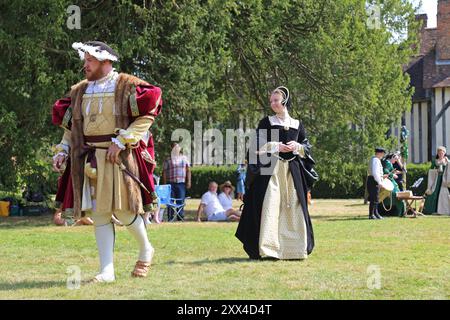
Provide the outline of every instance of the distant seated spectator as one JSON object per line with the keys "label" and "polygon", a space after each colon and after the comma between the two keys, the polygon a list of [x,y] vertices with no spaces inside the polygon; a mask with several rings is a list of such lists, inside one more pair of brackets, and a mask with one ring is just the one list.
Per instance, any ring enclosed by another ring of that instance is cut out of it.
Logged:
{"label": "distant seated spectator", "polygon": [[76,226],[85,225],[92,225],[94,224],[92,219],[89,217],[83,217],[75,221],[74,225]]}
{"label": "distant seated spectator", "polygon": [[234,187],[230,181],[226,181],[225,183],[221,184],[219,188],[221,192],[218,197],[220,202],[222,206],[225,210],[232,209],[232,204],[233,198],[232,196],[234,191]]}
{"label": "distant seated spectator", "polygon": [[53,219],[53,223],[54,221],[55,225],[62,226],[72,226],[89,225],[93,225],[93,220],[89,217],[84,216],[79,219],[75,220],[74,220],[70,218],[63,218],[62,216],[62,212],[60,208],[58,208],[54,214]]}
{"label": "distant seated spectator", "polygon": [[236,210],[231,209],[225,210],[219,200],[217,193],[218,185],[216,182],[213,181],[209,183],[207,192],[203,194],[197,213],[197,221],[201,223],[201,216],[204,211],[207,216],[208,221],[239,221],[240,217],[240,212]]}

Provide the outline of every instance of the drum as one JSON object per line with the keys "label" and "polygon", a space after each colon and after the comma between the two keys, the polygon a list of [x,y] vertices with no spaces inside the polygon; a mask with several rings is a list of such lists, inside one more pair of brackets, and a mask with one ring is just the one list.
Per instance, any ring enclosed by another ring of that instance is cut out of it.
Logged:
{"label": "drum", "polygon": [[381,183],[380,186],[379,198],[379,202],[381,202],[388,197],[389,197],[394,189],[394,185],[390,179],[384,178]]}

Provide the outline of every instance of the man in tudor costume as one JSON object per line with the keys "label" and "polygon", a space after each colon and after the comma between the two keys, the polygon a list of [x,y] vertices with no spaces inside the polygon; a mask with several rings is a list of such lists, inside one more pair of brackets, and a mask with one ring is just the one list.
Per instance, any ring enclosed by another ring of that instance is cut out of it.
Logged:
{"label": "man in tudor costume", "polygon": [[139,256],[131,276],[146,277],[155,251],[148,239],[142,214],[150,210],[155,197],[152,173],[155,166],[153,140],[149,129],[162,108],[161,89],[131,75],[116,72],[111,64],[119,59],[118,54],[106,44],[98,41],[92,41],[84,43],[75,43],[71,46],[77,50],[84,64],[86,79],[73,86],[67,96],[56,101],[53,107],[52,118],[54,124],[64,128],[64,134],[61,142],[56,147],[57,153],[53,159],[54,170],[60,170],[65,163],[66,168],[59,181],[56,200],[60,202],[64,211],[73,211],[74,218],[79,218],[86,214],[92,217],[95,227],[95,234],[100,260],[100,273],[94,277],[93,282],[111,282],[115,280],[113,261],[113,253],[115,236],[113,223],[111,221],[113,213],[127,228],[139,243]]}

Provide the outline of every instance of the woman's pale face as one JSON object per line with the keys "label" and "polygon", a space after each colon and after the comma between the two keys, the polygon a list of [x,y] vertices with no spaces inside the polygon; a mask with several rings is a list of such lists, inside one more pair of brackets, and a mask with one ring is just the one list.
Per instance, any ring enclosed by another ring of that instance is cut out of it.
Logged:
{"label": "woman's pale face", "polygon": [[438,150],[438,155],[439,159],[443,159],[445,155],[445,152],[441,149]]}
{"label": "woman's pale face", "polygon": [[276,113],[280,113],[284,112],[285,108],[282,104],[282,95],[279,93],[273,93],[270,98],[270,102],[272,110]]}

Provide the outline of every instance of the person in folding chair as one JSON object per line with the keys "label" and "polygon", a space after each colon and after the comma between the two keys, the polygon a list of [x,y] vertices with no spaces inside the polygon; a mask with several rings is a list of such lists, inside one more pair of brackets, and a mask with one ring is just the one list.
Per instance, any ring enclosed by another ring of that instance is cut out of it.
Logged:
{"label": "person in folding chair", "polygon": [[400,189],[396,181],[398,177],[397,173],[401,173],[401,171],[396,170],[393,165],[397,160],[397,156],[394,154],[388,154],[382,161],[383,172],[383,176],[384,176],[391,181],[394,187],[391,193],[391,195],[379,203],[378,207],[378,211],[375,212],[375,217],[378,218],[377,213],[380,215],[392,215],[402,217],[405,212],[405,204],[403,200],[397,198],[397,193],[399,193]]}
{"label": "person in folding chair", "polygon": [[77,51],[84,62],[83,68],[86,79],[73,86],[66,97],[58,100],[53,107],[52,116],[53,123],[66,129],[62,140],[56,148],[57,153],[53,159],[53,169],[61,172],[65,162],[70,162],[63,175],[64,179],[59,187],[57,198],[64,201],[64,209],[73,210],[74,218],[80,218],[84,212],[92,217],[95,227],[95,235],[100,261],[100,272],[88,282],[111,282],[115,280],[113,257],[115,237],[114,225],[111,221],[113,214],[122,222],[137,241],[139,246],[138,258],[131,275],[135,277],[146,277],[152,261],[154,250],[148,239],[145,224],[142,216],[152,205],[155,199],[154,186],[151,175],[154,164],[152,139],[149,133],[149,129],[162,107],[161,89],[131,75],[116,72],[112,63],[119,60],[119,55],[107,44],[95,40],[83,43],[75,43],[71,46]]}

